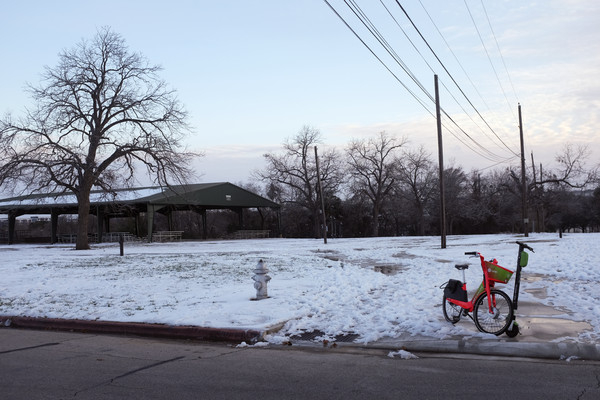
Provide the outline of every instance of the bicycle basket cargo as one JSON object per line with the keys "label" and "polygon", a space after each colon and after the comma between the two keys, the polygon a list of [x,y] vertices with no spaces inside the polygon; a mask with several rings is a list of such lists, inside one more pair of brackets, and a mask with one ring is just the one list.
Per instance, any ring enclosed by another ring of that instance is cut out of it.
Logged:
{"label": "bicycle basket cargo", "polygon": [[491,262],[485,261],[485,263],[489,279],[492,281],[507,284],[514,272]]}
{"label": "bicycle basket cargo", "polygon": [[450,279],[446,285],[444,289],[444,295],[448,298],[466,302],[468,298],[467,297],[467,292],[463,288],[462,282],[458,280]]}

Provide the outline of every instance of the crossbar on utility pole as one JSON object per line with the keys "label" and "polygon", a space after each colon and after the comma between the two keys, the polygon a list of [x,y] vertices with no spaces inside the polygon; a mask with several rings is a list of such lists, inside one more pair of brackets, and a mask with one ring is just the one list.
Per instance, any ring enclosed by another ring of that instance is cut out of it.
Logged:
{"label": "crossbar on utility pole", "polygon": [[439,161],[439,171],[440,193],[440,223],[441,245],[442,250],[446,248],[446,226],[445,203],[445,191],[444,174],[443,151],[442,132],[441,117],[439,95],[438,76],[434,74],[436,108],[437,126],[438,141]]}

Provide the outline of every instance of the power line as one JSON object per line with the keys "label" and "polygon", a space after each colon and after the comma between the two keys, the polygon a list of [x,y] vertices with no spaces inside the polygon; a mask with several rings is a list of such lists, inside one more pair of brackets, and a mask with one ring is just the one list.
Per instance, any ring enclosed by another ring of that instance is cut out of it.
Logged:
{"label": "power line", "polygon": [[513,115],[516,121],[516,117],[512,108],[509,101],[505,91],[498,74],[491,59],[491,58],[484,41],[478,28],[474,18],[466,0],[463,0],[475,28],[482,45],[484,49],[493,71],[500,86],[502,92],[507,103],[509,109]]}
{"label": "power line", "polygon": [[442,67],[465,98],[471,106],[494,134],[500,141],[511,153],[516,154],[498,135],[495,131],[481,114],[465,93],[441,60],[425,38],[399,1],[400,0],[396,0],[396,2],[414,28],[430,50]]}
{"label": "power line", "polygon": [[[353,12],[356,17],[368,30],[395,61],[432,102],[434,102],[433,97],[405,63],[401,59],[389,43],[379,31],[358,4],[353,0],[344,1],[345,5]],[[452,129],[445,124],[444,127],[458,140],[471,150],[482,157],[494,162],[504,162],[509,159],[499,156],[483,146],[469,134],[444,110],[443,112],[446,118],[467,138],[474,144],[472,145],[466,142]],[[332,6],[328,0],[324,0],[329,7],[346,26],[361,42],[371,53],[419,103],[432,117],[436,118],[424,102],[406,85],[360,36],[350,25],[342,15]],[[452,78],[451,74],[447,70],[441,61],[413,23],[415,28],[429,47],[448,74]],[[454,82],[474,109],[477,110],[464,93],[455,80]],[[486,121],[486,125],[493,131],[493,130]],[[485,120],[478,111],[479,117]],[[459,105],[461,104],[452,96]],[[410,40],[404,31],[405,36]],[[446,86],[446,90],[451,93]]]}
{"label": "power line", "polygon": [[[450,52],[466,77],[474,91],[476,92],[478,96],[480,101],[484,104],[485,108],[491,113],[493,112],[490,107],[487,103],[461,62],[435,22],[421,0],[418,0],[425,13]],[[484,134],[494,142],[496,140],[492,137],[491,137],[473,121],[480,129]],[[442,81],[442,85],[448,90],[444,84]],[[423,57],[420,52],[418,53]]]}
{"label": "power line", "polygon": [[481,0],[481,4],[483,9],[486,16],[487,21],[495,41],[498,51],[511,86],[516,99],[518,104],[520,102],[508,69],[506,65],[505,61],[496,36],[494,31],[485,6],[483,0]]}
{"label": "power line", "polygon": [[423,100],[422,100],[408,87],[403,83],[400,79],[370,47],[358,34],[347,22],[333,7],[328,0],[323,0],[330,8],[346,26],[357,38],[388,71],[411,95],[429,114],[433,116],[433,113],[428,109]]}

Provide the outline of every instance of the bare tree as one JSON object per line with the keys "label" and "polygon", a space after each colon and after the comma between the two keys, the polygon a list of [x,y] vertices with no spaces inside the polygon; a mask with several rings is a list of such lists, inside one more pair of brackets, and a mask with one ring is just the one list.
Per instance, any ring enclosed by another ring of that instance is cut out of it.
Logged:
{"label": "bare tree", "polygon": [[406,198],[414,207],[416,213],[418,232],[419,235],[425,235],[425,212],[427,204],[431,201],[436,192],[437,180],[435,166],[430,155],[422,145],[417,151],[409,151],[404,154],[401,161],[398,172],[398,178],[400,186],[399,194]]}
{"label": "bare tree", "polygon": [[571,144],[566,143],[562,153],[556,155],[556,161],[558,164],[558,171],[551,171],[540,177],[539,181],[534,180],[534,184],[541,185],[549,183],[560,185],[565,185],[572,188],[578,189],[582,189],[589,185],[597,182],[599,177],[599,172],[600,168],[597,164],[595,167],[587,167],[586,162],[590,155],[589,149],[585,146],[579,146],[575,147]]}
{"label": "bare tree", "polygon": [[0,121],[0,184],[21,185],[22,192],[71,192],[76,196],[78,203],[78,224],[77,249],[88,249],[88,217],[90,209],[90,193],[93,188],[101,188],[108,192],[117,187],[130,186],[135,180],[136,167],[144,166],[157,184],[166,184],[173,179],[181,182],[191,175],[189,163],[194,154],[185,152],[182,145],[182,139],[189,129],[186,123],[187,115],[175,95],[158,76],[161,67],[149,65],[143,56],[129,51],[123,38],[108,28],[99,29],[92,41],[83,41],[72,49],[63,51],[59,56],[59,63],[55,68],[46,67],[42,82],[38,87],[30,86],[29,90],[36,105],[34,110],[28,110],[23,118],[15,121],[9,115]]}
{"label": "bare tree", "polygon": [[[321,142],[321,131],[305,125],[296,136],[287,140],[283,146],[284,154],[268,153],[264,155],[267,162],[266,170],[257,172],[258,178],[268,181],[271,188],[277,188],[279,196],[284,203],[297,205],[310,212],[315,237],[318,237],[320,220],[319,218],[320,202],[318,191],[316,165],[313,151],[315,145]],[[327,199],[328,194],[336,193],[341,181],[342,168],[339,154],[334,150],[329,150],[319,154],[320,162],[320,172],[323,192]]]}
{"label": "bare tree", "polygon": [[361,192],[369,199],[372,207],[372,236],[379,236],[379,217],[384,201],[391,192],[395,181],[395,170],[397,163],[397,152],[406,142],[406,138],[398,139],[388,136],[385,132],[381,132],[376,137],[365,140],[354,140],[348,145],[346,152],[351,180],[350,187],[353,192]]}

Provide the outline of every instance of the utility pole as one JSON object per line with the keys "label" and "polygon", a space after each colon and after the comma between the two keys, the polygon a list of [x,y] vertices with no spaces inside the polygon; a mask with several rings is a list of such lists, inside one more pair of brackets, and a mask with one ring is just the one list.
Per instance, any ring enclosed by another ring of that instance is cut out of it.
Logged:
{"label": "utility pole", "polygon": [[528,226],[529,222],[527,214],[527,186],[526,182],[525,161],[524,145],[523,130],[521,107],[520,102],[518,105],[519,124],[520,136],[521,158],[521,169],[522,191],[522,209],[523,231],[524,236],[527,237],[529,236],[528,230]]}
{"label": "utility pole", "polygon": [[440,105],[439,97],[438,78],[437,73],[434,77],[435,91],[437,126],[438,141],[439,161],[439,171],[440,193],[440,220],[441,242],[441,248],[446,249],[446,224],[445,201],[444,165],[443,162],[443,154],[442,131]]}
{"label": "utility pole", "polygon": [[323,231],[322,229],[323,234],[324,244],[327,244],[327,229],[325,209],[324,195],[323,194],[321,181],[319,167],[319,162],[318,155],[317,146],[314,147],[316,165],[316,169],[318,185],[319,192],[321,199],[321,204]]}

